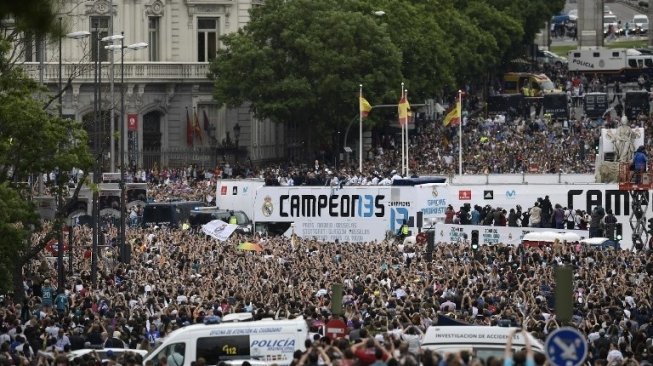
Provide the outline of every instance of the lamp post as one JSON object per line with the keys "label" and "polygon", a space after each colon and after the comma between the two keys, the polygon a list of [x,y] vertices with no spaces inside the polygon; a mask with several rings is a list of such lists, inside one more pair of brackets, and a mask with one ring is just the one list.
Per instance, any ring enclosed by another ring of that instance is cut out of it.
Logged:
{"label": "lamp post", "polygon": [[[94,28],[95,32],[93,41],[96,52],[94,82],[94,102],[93,106],[94,110],[94,143],[95,164],[93,176],[93,183],[99,184],[99,166],[101,159],[101,153],[99,139],[99,120],[98,116],[99,90],[98,82],[100,51],[100,44],[98,20],[95,20]],[[93,214],[92,229],[92,245],[91,268],[91,280],[93,289],[97,288],[97,276],[98,236],[99,218],[98,195],[97,190],[93,190],[92,207]]]}
{"label": "lamp post", "polygon": [[104,47],[107,49],[114,50],[119,49],[121,53],[121,81],[120,85],[121,95],[121,112],[119,134],[120,134],[119,141],[119,153],[120,157],[119,161],[120,167],[120,208],[121,212],[120,217],[120,236],[119,240],[120,248],[120,260],[124,263],[128,262],[128,256],[125,237],[126,235],[126,222],[125,218],[126,212],[125,181],[125,166],[124,157],[125,153],[124,149],[125,145],[124,133],[125,127],[125,99],[124,76],[124,50],[127,49],[135,50],[147,48],[148,44],[143,42],[131,44],[127,46],[124,45],[124,32],[122,32],[120,36],[120,45],[112,45]]}
{"label": "lamp post", "polygon": [[[57,249],[58,288],[65,288],[65,272],[63,260],[64,258],[64,245],[63,230],[58,239],[59,243]],[[58,85],[58,113],[60,118],[63,117],[63,101],[62,97],[63,93],[62,77],[63,71],[62,48],[62,37],[60,37],[58,41],[59,50]],[[91,34],[85,30],[80,32],[74,32],[66,34],[66,38],[79,39],[88,37]],[[69,245],[68,249],[71,254],[72,252],[72,241],[69,234]],[[62,18],[61,15],[58,19],[60,29],[63,29]],[[72,261],[69,260],[69,266],[71,266]],[[60,200],[59,204],[61,204]]]}
{"label": "lamp post", "polygon": [[[114,59],[113,54],[111,58],[110,89],[111,97],[110,120],[110,132],[111,130],[110,139],[110,171],[113,173],[115,170],[115,139],[114,135],[115,129],[114,106],[115,105],[114,98]],[[115,35],[104,37],[102,38],[102,42],[113,42],[121,40],[125,37],[121,34],[122,35]]]}
{"label": "lamp post", "polygon": [[233,128],[234,136],[236,143],[235,159],[237,163],[238,159],[239,151],[238,152],[239,146],[239,141],[241,130],[240,124],[236,123]]}

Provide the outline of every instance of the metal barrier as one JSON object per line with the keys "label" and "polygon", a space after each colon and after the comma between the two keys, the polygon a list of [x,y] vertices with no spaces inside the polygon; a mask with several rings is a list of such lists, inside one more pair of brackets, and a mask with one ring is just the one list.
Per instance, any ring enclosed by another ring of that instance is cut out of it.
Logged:
{"label": "metal barrier", "polygon": [[173,169],[185,168],[194,163],[197,167],[213,168],[217,165],[224,162],[229,162],[233,164],[233,162],[243,156],[246,152],[244,148],[228,147],[206,147],[208,148],[186,149],[150,150],[139,151],[134,154],[135,160],[132,164],[136,164],[139,168],[152,169],[155,167],[161,168],[165,167]]}

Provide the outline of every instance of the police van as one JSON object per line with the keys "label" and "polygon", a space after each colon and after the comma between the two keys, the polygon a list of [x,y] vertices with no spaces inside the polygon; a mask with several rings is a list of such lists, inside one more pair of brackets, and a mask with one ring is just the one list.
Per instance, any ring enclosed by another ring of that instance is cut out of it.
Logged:
{"label": "police van", "polygon": [[247,360],[253,359],[280,365],[289,365],[293,359],[293,355],[296,350],[305,351],[305,341],[308,336],[308,325],[302,316],[291,320],[278,320],[266,319],[255,321],[224,322],[217,324],[197,324],[184,327],[172,332],[145,358],[144,363],[151,360],[154,365],[162,365],[160,359],[166,359],[167,365],[182,366],[189,366],[200,357],[204,358],[208,365],[216,365],[222,361]]}
{"label": "police van", "polygon": [[[431,326],[427,330],[423,338],[421,347],[424,349],[429,349],[443,355],[449,353],[453,353],[465,350],[471,351],[475,358],[479,358],[485,360],[492,356],[502,358],[504,353],[508,338],[514,330],[518,330],[512,341],[513,353],[524,349],[526,345],[524,335],[519,328],[491,326]],[[530,333],[526,333],[529,338],[531,346],[534,352],[544,354],[544,347],[542,343],[535,338]]]}

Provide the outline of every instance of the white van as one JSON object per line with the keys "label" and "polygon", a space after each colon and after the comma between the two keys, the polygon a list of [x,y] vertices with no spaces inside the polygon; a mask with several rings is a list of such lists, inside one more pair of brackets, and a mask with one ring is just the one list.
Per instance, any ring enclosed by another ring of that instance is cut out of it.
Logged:
{"label": "white van", "polygon": [[[480,326],[462,326],[432,326],[427,329],[422,341],[422,348],[431,350],[437,352],[442,355],[465,350],[471,351],[474,356],[481,359],[486,360],[491,356],[502,358],[504,353],[508,337],[512,331],[519,328]],[[518,351],[525,348],[525,340],[522,332],[518,332],[514,337],[512,343],[513,351]],[[544,354],[544,345],[528,333],[531,345],[534,352],[540,353]]]}
{"label": "white van", "polygon": [[148,354],[144,361],[150,360],[156,365],[160,365],[159,360],[164,356],[167,360],[168,366],[190,366],[192,362],[201,357],[207,361],[207,365],[216,365],[221,361],[254,359],[281,365],[288,365],[293,359],[293,353],[297,350],[305,351],[305,341],[308,335],[308,326],[302,316],[291,320],[279,320],[265,319],[257,321],[234,322],[215,324],[199,324],[187,326],[174,331],[167,336],[158,347]]}

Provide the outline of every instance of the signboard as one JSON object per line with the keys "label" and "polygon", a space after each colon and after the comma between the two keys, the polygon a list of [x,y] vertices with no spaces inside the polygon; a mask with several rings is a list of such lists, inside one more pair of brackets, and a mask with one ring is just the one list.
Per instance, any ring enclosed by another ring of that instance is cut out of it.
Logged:
{"label": "signboard", "polygon": [[138,129],[138,114],[128,114],[127,117],[127,123],[128,131],[137,131]]}
{"label": "signboard", "polygon": [[630,121],[636,119],[639,114],[642,113],[648,116],[650,109],[649,94],[645,91],[632,91],[626,92],[625,99],[625,114]]}
{"label": "signboard", "polygon": [[578,230],[569,230],[549,228],[513,227],[493,226],[462,225],[454,224],[441,224],[439,223],[435,225],[435,242],[453,243],[468,239],[472,237],[472,231],[479,231],[479,245],[494,245],[499,243],[515,245],[519,245],[522,239],[527,233],[534,232],[576,233],[581,238],[588,238],[588,231]]}
{"label": "signboard", "polygon": [[547,358],[550,363],[555,366],[581,366],[585,360],[588,354],[588,345],[584,335],[574,328],[568,327],[563,327],[555,330],[548,336],[545,345],[545,349]]}
{"label": "signboard", "polygon": [[586,115],[591,118],[597,118],[602,116],[609,107],[608,97],[606,93],[587,93],[584,98],[584,110]]}
{"label": "signboard", "polygon": [[487,109],[488,114],[492,115],[496,115],[498,114],[502,115],[515,116],[521,115],[523,107],[524,99],[523,95],[519,94],[499,94],[501,95],[488,96]]}
{"label": "signboard", "polygon": [[326,323],[325,336],[332,340],[342,338],[346,335],[347,329],[346,323],[339,319],[332,319]]}
{"label": "signboard", "polygon": [[569,117],[568,108],[568,98],[566,93],[553,93],[549,94],[545,94],[543,97],[543,108],[544,114],[549,114],[554,119],[565,119]]}
{"label": "signboard", "polygon": [[470,200],[472,199],[472,195],[471,190],[459,190],[458,196],[460,201],[465,200]]}

